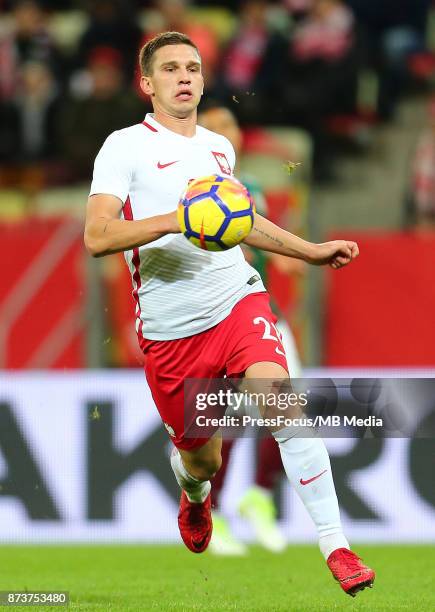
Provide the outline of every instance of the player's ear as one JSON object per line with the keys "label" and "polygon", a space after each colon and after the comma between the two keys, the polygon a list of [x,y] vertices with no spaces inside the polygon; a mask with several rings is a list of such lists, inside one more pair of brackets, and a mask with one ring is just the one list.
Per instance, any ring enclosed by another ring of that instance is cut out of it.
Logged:
{"label": "player's ear", "polygon": [[154,94],[154,90],[150,79],[149,76],[143,75],[140,80],[140,86],[142,90],[145,94],[149,96],[153,96]]}

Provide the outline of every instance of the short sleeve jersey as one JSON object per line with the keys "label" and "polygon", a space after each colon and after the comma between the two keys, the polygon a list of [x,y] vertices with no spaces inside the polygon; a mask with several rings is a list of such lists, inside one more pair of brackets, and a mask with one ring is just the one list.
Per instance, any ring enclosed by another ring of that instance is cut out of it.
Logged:
{"label": "short sleeve jersey", "polygon": [[[138,336],[152,340],[169,340],[191,336],[211,328],[227,317],[237,302],[250,293],[266,291],[258,273],[247,263],[239,246],[224,252],[207,252],[193,245],[181,234],[171,234],[124,253],[132,277],[133,295],[136,301],[136,329]],[[112,133],[106,140],[96,158],[90,194],[109,194],[118,197],[123,203],[121,217],[127,220],[139,220],[174,211],[189,179],[214,174],[232,176],[236,156],[230,142],[222,136],[197,126],[195,136],[190,138],[178,134],[164,127],[154,119],[153,114],[147,114],[144,122]]]}

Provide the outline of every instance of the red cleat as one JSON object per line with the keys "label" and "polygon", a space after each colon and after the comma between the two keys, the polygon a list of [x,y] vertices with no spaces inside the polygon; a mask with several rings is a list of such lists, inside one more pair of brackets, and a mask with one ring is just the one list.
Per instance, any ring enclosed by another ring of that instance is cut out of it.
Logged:
{"label": "red cleat", "polygon": [[178,523],[181,536],[188,549],[195,553],[201,553],[207,549],[212,533],[213,527],[211,513],[211,497],[210,493],[203,503],[193,503],[189,501],[183,489],[181,496],[178,518]]}
{"label": "red cleat", "polygon": [[345,592],[353,597],[360,591],[367,587],[372,588],[375,577],[375,572],[371,569],[363,564],[358,556],[350,550],[343,548],[339,548],[331,553],[327,560],[327,564],[335,579],[339,582],[341,587]]}

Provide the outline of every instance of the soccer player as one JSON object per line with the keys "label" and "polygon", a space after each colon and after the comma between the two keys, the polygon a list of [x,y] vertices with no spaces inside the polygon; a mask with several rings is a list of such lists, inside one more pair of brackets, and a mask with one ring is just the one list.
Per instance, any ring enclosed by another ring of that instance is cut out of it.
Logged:
{"label": "soccer player", "polygon": [[[204,87],[199,51],[188,37],[180,33],[166,32],[147,42],[140,51],[141,87],[151,99],[154,113],[146,115],[144,122],[115,132],[108,137],[96,158],[86,217],[85,246],[94,257],[124,251],[132,275],[133,293],[136,303],[136,328],[145,363],[145,374],[160,416],[175,446],[171,459],[172,469],[182,490],[178,522],[183,541],[192,552],[200,553],[207,548],[212,532],[210,480],[220,467],[221,438],[218,433],[207,439],[189,436],[184,427],[184,379],[243,376],[247,382],[257,379],[288,380],[287,362],[279,338],[271,332],[275,318],[270,309],[268,296],[258,274],[245,260],[239,247],[220,253],[205,252],[191,244],[180,232],[175,209],[180,195],[191,178],[214,174],[231,176],[235,161],[234,150],[225,138],[196,125],[197,109]],[[300,496],[318,531],[320,549],[331,571],[344,590],[351,595],[374,582],[374,574],[350,549],[341,527],[338,505],[327,451],[320,438],[280,435],[279,431],[273,434],[278,443],[286,474]],[[315,245],[285,231],[256,213],[252,231],[245,241],[248,245],[302,260],[315,265],[329,265],[336,270],[348,264],[358,255],[358,244],[343,239]]]}

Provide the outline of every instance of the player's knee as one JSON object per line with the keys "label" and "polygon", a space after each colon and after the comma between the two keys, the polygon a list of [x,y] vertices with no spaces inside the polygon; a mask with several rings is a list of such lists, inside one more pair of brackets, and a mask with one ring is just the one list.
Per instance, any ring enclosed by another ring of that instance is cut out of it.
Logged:
{"label": "player's knee", "polygon": [[191,472],[193,476],[199,480],[208,480],[214,476],[220,468],[222,464],[222,459],[220,453],[213,453],[205,458],[201,458],[201,460],[195,461],[191,467]]}

